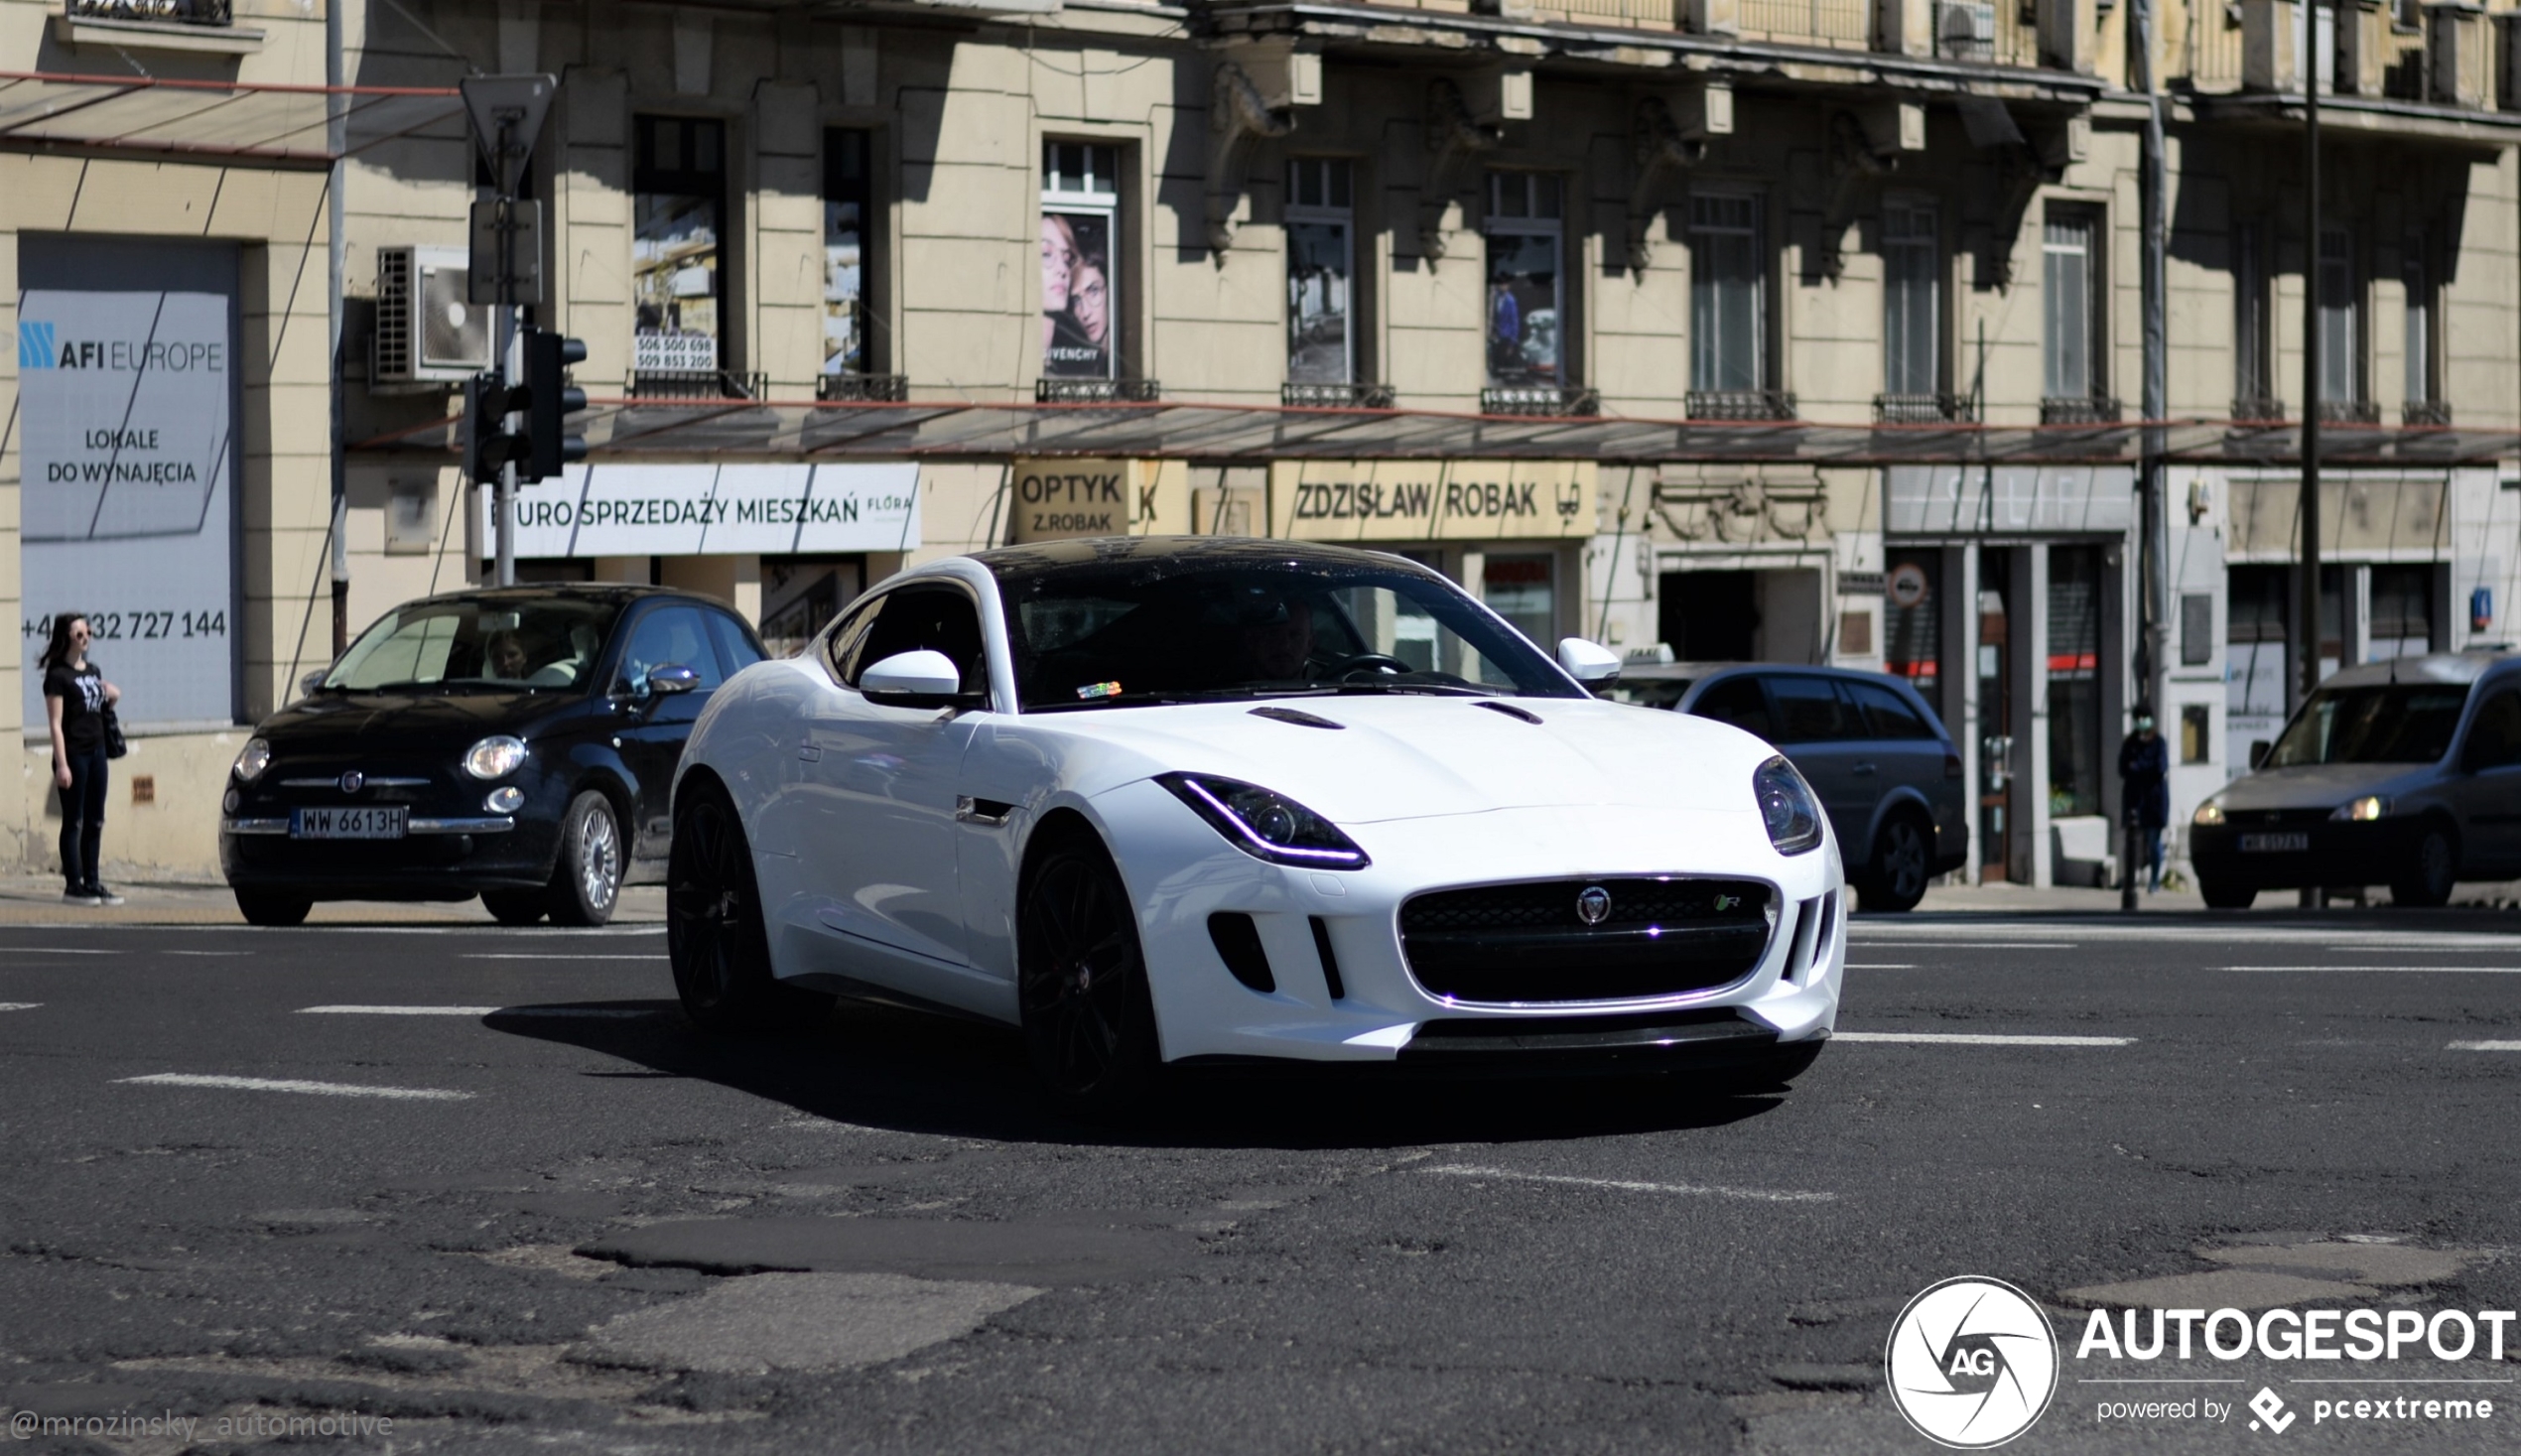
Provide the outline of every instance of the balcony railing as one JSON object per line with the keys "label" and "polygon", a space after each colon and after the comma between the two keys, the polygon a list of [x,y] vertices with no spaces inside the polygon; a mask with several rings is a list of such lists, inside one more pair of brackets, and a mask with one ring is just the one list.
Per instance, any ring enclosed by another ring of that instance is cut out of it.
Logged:
{"label": "balcony railing", "polygon": [[2122,403],[2114,397],[2094,396],[2090,397],[2046,397],[2041,402],[2042,424],[2047,425],[2098,425],[2118,423],[2122,417]]}
{"label": "balcony railing", "polygon": [[1483,389],[1480,400],[1481,413],[1491,415],[1549,417],[1590,417],[1600,413],[1600,397],[1597,389],[1569,386],[1515,386]]}
{"label": "balcony railing", "polygon": [[1693,391],[1686,392],[1684,403],[1685,416],[1691,420],[1754,422],[1791,421],[1796,418],[1796,397],[1791,392],[1768,390],[1728,391]]}
{"label": "balcony railing", "polygon": [[2421,401],[2410,400],[2404,403],[2402,412],[2403,424],[2410,428],[2425,427],[2448,428],[2454,424],[2453,411],[2450,402],[2441,400]]}
{"label": "balcony railing", "polygon": [[828,402],[901,403],[908,400],[908,380],[904,374],[830,373],[817,376],[817,400]]}
{"label": "balcony railing", "polygon": [[625,392],[629,398],[641,400],[762,400],[767,394],[767,374],[718,369],[695,370],[654,370],[633,372]]}
{"label": "balcony railing", "polygon": [[1885,425],[1976,424],[1976,405],[1970,396],[1940,393],[1923,395],[1901,394],[1877,395],[1874,401],[1875,423]]}
{"label": "balcony railing", "polygon": [[1281,405],[1290,408],[1390,410],[1395,406],[1396,394],[1393,386],[1386,384],[1363,383],[1288,382],[1281,385]]}
{"label": "balcony railing", "polygon": [[182,24],[224,27],[233,25],[232,0],[65,0],[64,13],[69,18]]}
{"label": "balcony railing", "polygon": [[2331,424],[2377,426],[2380,422],[2380,409],[2377,403],[2368,401],[2330,400],[2322,402],[2319,411],[2321,422]]}
{"label": "balcony railing", "polygon": [[2282,399],[2270,396],[2246,396],[2233,399],[2230,406],[2230,417],[2236,423],[2267,424],[2283,423],[2287,418],[2286,405]]}
{"label": "balcony railing", "polygon": [[1161,399],[1161,382],[1152,379],[1041,378],[1036,383],[1036,403],[1052,404],[1150,403]]}

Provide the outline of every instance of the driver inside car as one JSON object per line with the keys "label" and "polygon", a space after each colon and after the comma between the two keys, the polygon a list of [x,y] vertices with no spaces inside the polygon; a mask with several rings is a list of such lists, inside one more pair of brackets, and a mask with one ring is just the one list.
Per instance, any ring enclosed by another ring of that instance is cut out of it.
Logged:
{"label": "driver inside car", "polygon": [[1255,604],[1246,613],[1240,635],[1243,656],[1251,677],[1264,682],[1308,679],[1315,642],[1312,603],[1300,598],[1273,598]]}

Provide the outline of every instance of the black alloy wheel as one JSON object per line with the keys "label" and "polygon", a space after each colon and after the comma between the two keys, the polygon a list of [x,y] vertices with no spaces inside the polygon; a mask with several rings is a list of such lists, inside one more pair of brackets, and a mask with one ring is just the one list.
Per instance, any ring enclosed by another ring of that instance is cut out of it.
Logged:
{"label": "black alloy wheel", "polygon": [[1896,814],[1880,833],[1874,858],[1860,890],[1862,910],[1897,913],[1910,911],[1921,901],[1930,878],[1931,857],[1927,836],[1912,814]]}
{"label": "black alloy wheel", "polygon": [[1022,890],[1018,920],[1020,1016],[1028,1055],[1037,1072],[1072,1110],[1093,1115],[1113,1115],[1132,1108],[1151,1090],[1160,1070],[1158,1039],[1141,949],[1127,889],[1099,843],[1080,835],[1051,848],[1034,867]]}
{"label": "black alloy wheel", "polygon": [[550,895],[549,889],[529,890],[483,891],[479,897],[496,922],[504,926],[525,926],[534,924],[543,919],[549,909]]}
{"label": "black alloy wheel", "polygon": [[2235,885],[2206,876],[2201,873],[2198,882],[2201,895],[2207,907],[2217,909],[2245,910],[2251,907],[2258,892],[2254,887]]}
{"label": "black alloy wheel", "polygon": [[687,783],[677,805],[667,880],[667,944],[676,988],[687,1016],[700,1027],[715,1032],[752,1030],[811,1023],[829,1012],[835,997],[781,985],[773,976],[750,853],[732,803],[716,783],[704,779]]}
{"label": "black alloy wheel", "polygon": [[238,888],[234,895],[239,911],[249,924],[265,927],[289,927],[303,924],[310,914],[313,902],[312,898],[279,892]]}
{"label": "black alloy wheel", "polygon": [[2393,904],[2422,908],[2440,907],[2447,904],[2456,884],[2459,855],[2451,830],[2438,821],[2425,825],[2403,875],[2390,881]]}
{"label": "black alloy wheel", "polygon": [[552,880],[546,892],[546,905],[554,925],[597,928],[608,922],[616,906],[626,864],[619,823],[610,801],[600,791],[589,790],[576,795],[564,820],[560,852]]}

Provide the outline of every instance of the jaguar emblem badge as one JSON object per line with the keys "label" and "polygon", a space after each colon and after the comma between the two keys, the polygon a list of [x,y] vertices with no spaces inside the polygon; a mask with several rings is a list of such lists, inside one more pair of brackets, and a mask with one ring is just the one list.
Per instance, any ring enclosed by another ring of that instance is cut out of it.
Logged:
{"label": "jaguar emblem badge", "polygon": [[1599,885],[1591,885],[1582,890],[1576,900],[1576,911],[1580,920],[1587,926],[1597,926],[1607,919],[1611,911],[1612,901],[1608,890]]}
{"label": "jaguar emblem badge", "polygon": [[364,773],[358,770],[351,770],[342,774],[339,780],[339,787],[344,794],[354,794],[360,791],[366,781]]}

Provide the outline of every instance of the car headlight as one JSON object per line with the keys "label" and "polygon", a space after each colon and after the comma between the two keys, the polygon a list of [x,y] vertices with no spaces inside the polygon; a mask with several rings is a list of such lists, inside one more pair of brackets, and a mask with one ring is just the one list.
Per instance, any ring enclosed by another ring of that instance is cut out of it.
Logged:
{"label": "car headlight", "polygon": [[2366,795],[2355,799],[2338,807],[2329,816],[2332,821],[2345,822],[2368,822],[2377,820],[2390,812],[2391,802],[2386,796]]}
{"label": "car headlight", "polygon": [[238,781],[249,784],[255,781],[268,769],[273,757],[272,744],[260,736],[249,737],[232,765],[232,772]]}
{"label": "car headlight", "polygon": [[478,779],[487,780],[501,777],[515,770],[526,756],[526,745],[517,737],[502,734],[486,737],[474,743],[466,752],[463,760],[465,771]]}
{"label": "car headlight", "polygon": [[2223,825],[2226,821],[2224,810],[2216,801],[2209,800],[2199,805],[2192,816],[2192,824],[2201,827],[2214,827]]}
{"label": "car headlight", "polygon": [[1812,850],[1822,842],[1822,819],[1816,799],[1800,775],[1785,757],[1779,755],[1762,764],[1754,773],[1755,794],[1772,844],[1783,855],[1791,856]]}
{"label": "car headlight", "polygon": [[1363,850],[1327,820],[1294,801],[1266,789],[1221,777],[1172,772],[1156,779],[1241,851],[1269,862],[1332,869],[1360,869],[1372,862]]}

